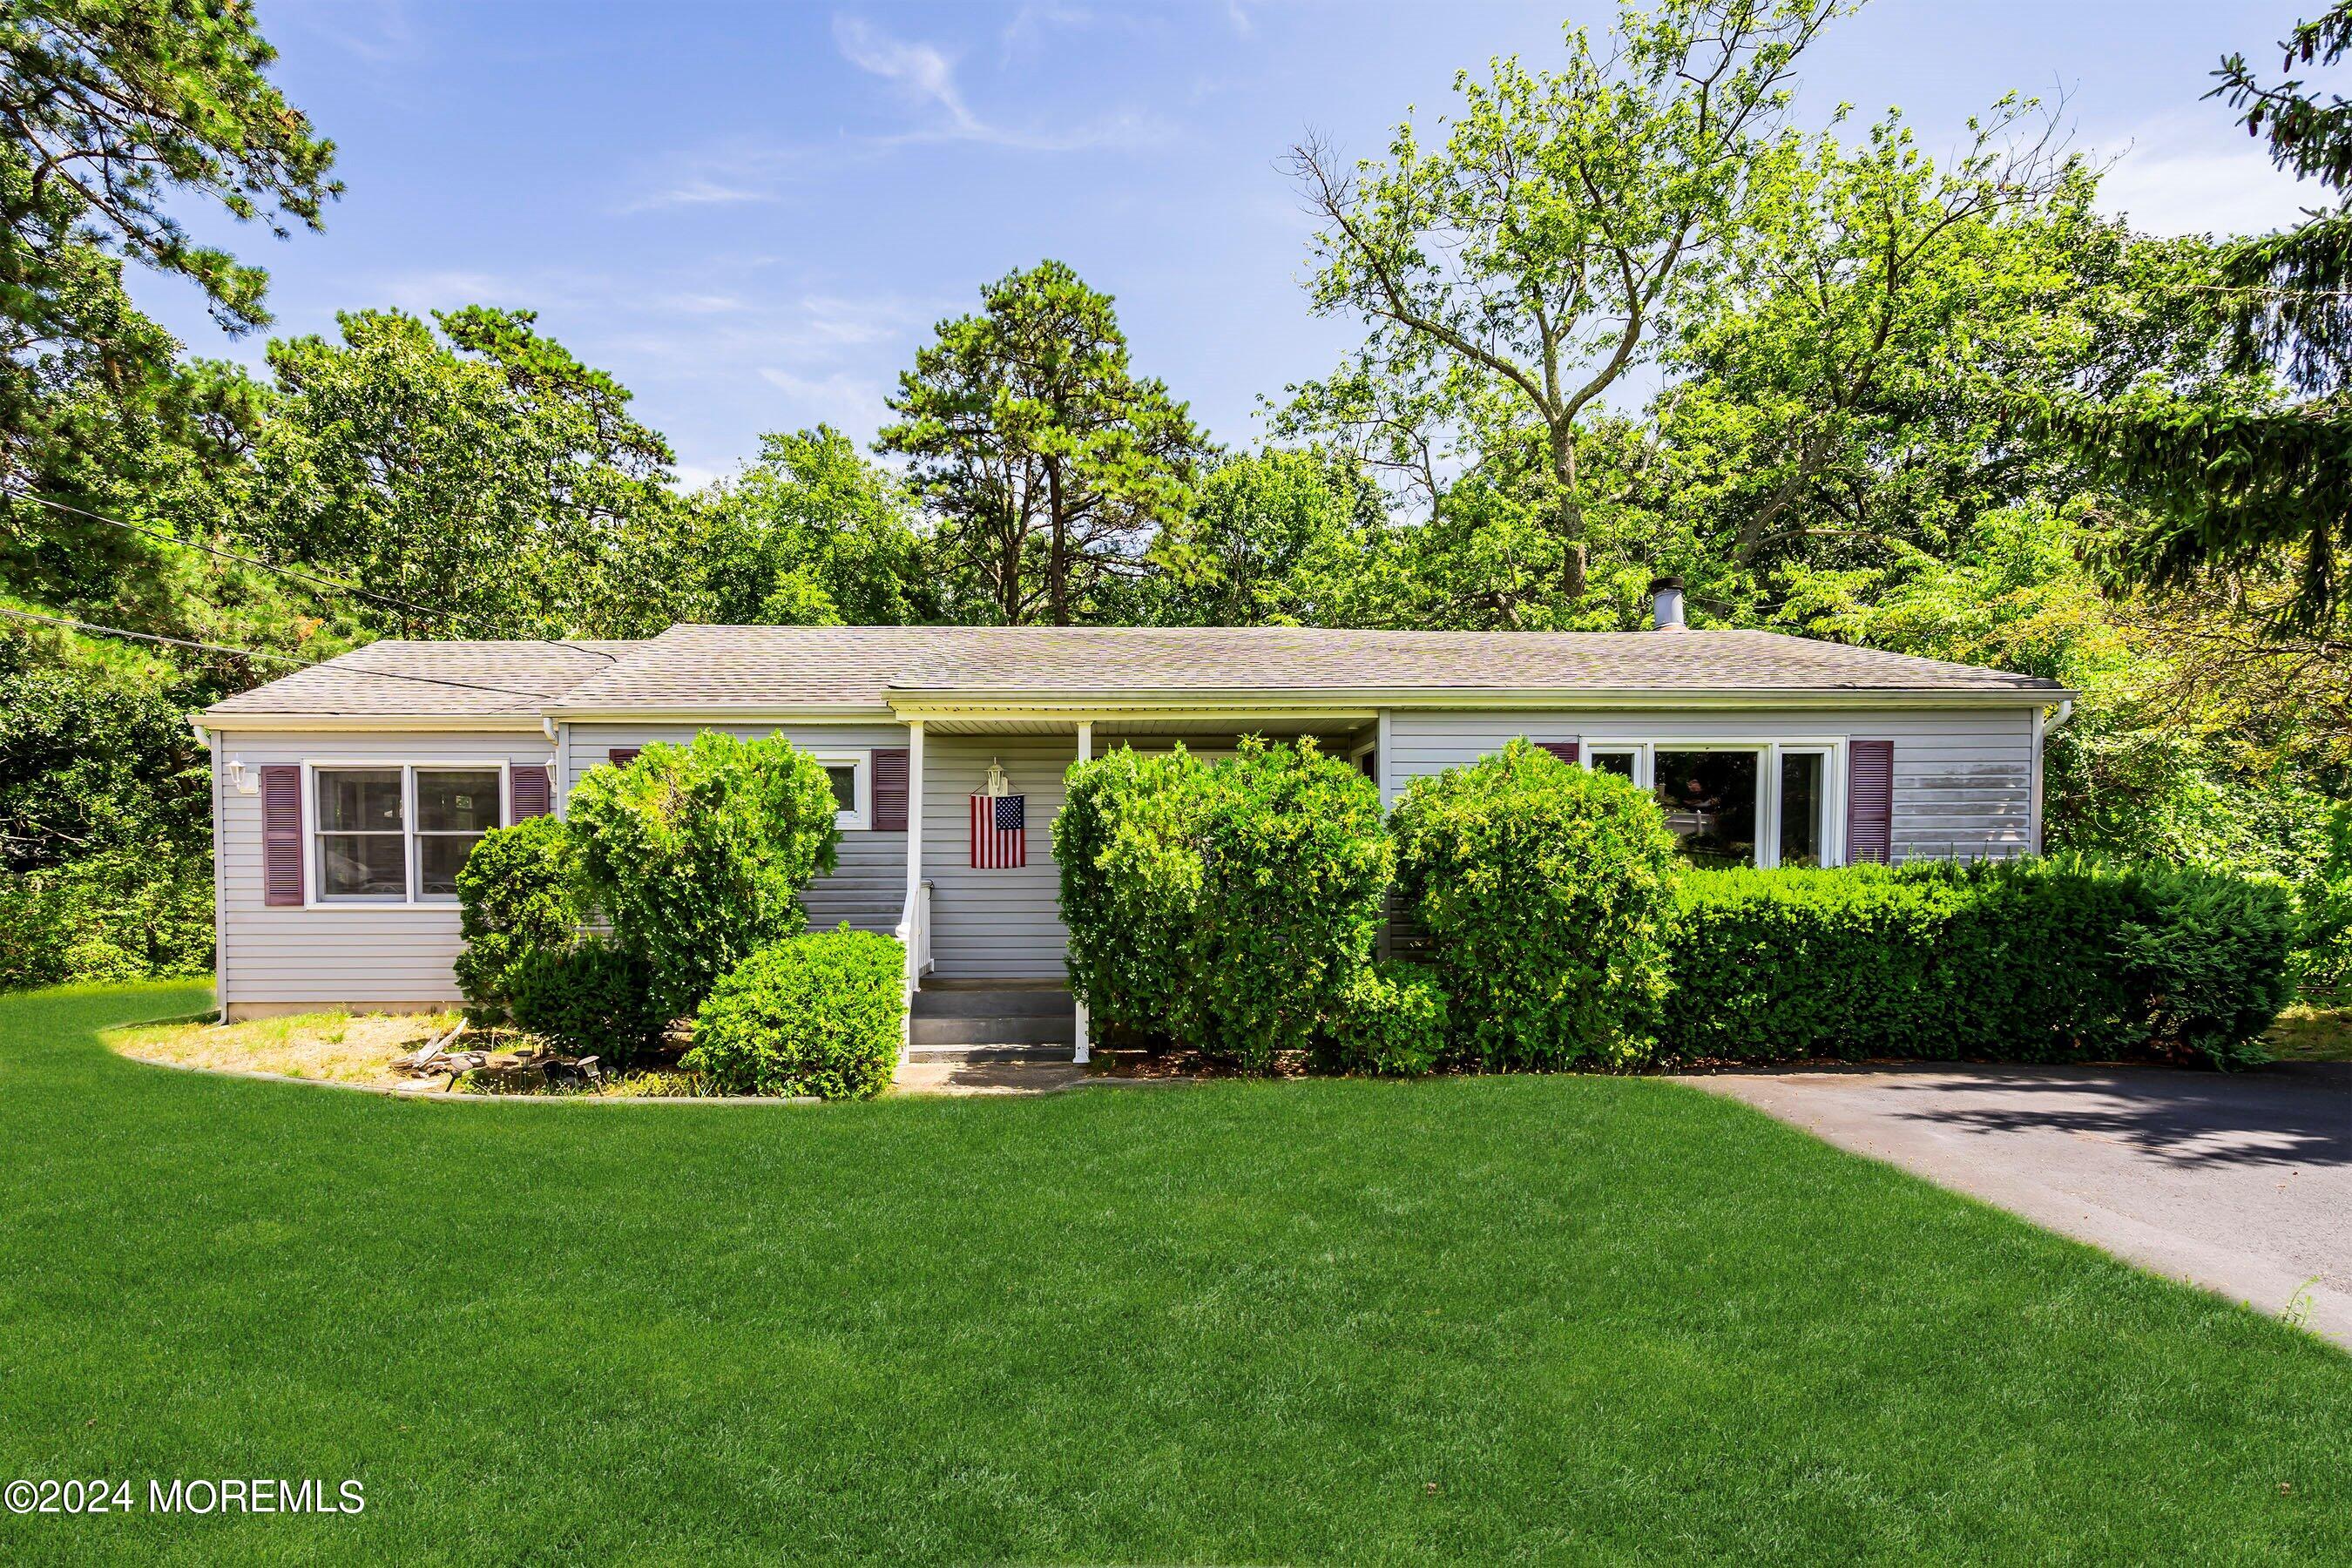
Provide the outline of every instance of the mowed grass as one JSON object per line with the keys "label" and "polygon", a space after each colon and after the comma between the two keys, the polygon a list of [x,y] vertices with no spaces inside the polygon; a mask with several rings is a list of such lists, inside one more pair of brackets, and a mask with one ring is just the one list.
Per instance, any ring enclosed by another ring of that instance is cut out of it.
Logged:
{"label": "mowed grass", "polygon": [[170,1071],[108,1054],[100,1026],[201,1007],[201,990],[157,986],[0,999],[0,1474],[21,1477],[358,1477],[368,1506],[359,1517],[0,1518],[0,1560],[808,1561],[2105,1560],[2342,1562],[2352,1558],[2352,1356],[1824,1145],[1728,1102],[1664,1082],[1575,1077],[1088,1089],[1032,1100],[909,1100],[825,1108],[422,1103]]}

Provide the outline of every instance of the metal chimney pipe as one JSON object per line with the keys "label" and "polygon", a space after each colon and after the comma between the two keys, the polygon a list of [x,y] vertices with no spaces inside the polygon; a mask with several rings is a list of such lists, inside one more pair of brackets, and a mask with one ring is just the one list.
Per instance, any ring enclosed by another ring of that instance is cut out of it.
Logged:
{"label": "metal chimney pipe", "polygon": [[1661,631],[1680,631],[1685,629],[1683,581],[1677,576],[1662,576],[1653,580],[1648,588],[1653,600],[1654,629]]}

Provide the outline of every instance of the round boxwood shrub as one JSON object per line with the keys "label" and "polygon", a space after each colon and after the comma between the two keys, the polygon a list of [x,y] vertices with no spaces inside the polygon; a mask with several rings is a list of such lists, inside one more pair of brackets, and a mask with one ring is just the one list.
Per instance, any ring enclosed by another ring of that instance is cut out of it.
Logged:
{"label": "round boxwood shrub", "polygon": [[702,1074],[716,1091],[733,1094],[810,1095],[830,1100],[866,1098],[880,1093],[892,1079],[901,1043],[905,951],[894,938],[844,927],[835,931],[800,935],[764,946],[718,982],[696,1016],[694,1044],[682,1064]]}
{"label": "round boxwood shrub", "polygon": [[528,947],[509,964],[503,977],[506,1010],[517,1027],[537,1036],[568,1055],[598,1058],[602,1066],[617,1068],[633,1063],[659,1044],[669,1016],[651,1001],[649,968],[640,956],[605,938],[588,937],[562,945]]}
{"label": "round boxwood shrub", "polygon": [[671,1016],[691,1013],[717,982],[759,948],[804,929],[806,916],[794,895],[817,875],[834,868],[838,837],[835,799],[824,768],[779,735],[750,741],[705,731],[686,746],[650,743],[626,766],[592,769],[574,788],[567,806],[568,823],[580,848],[585,891],[625,946],[642,956],[651,969],[653,999]]}
{"label": "round boxwood shrub", "polygon": [[1444,1054],[1449,1026],[1449,1006],[1440,976],[1430,967],[1402,961],[1377,961],[1363,969],[1319,1034],[1318,1056],[1323,1065],[1338,1070],[1406,1077],[1420,1076],[1433,1070]]}
{"label": "round boxwood shrub", "polygon": [[1311,738],[1288,746],[1245,737],[1234,756],[1210,763],[1183,752],[1145,757],[1125,748],[1073,767],[1053,833],[1073,989],[1103,1024],[1167,1036],[1191,1047],[1261,1070],[1280,1052],[1307,1048],[1323,1017],[1339,1007],[1368,962],[1393,868],[1393,851],[1381,827],[1377,791],[1354,767],[1320,752]]}
{"label": "round boxwood shrub", "polygon": [[1522,740],[1513,740],[1499,754],[1413,782],[1393,813],[1402,901],[1444,978],[1451,1004],[1453,1056],[1489,1068],[1630,1064],[1644,1058],[1666,979],[1666,939],[1679,868],[1673,837],[1648,795],[1615,775],[1567,763]]}
{"label": "round boxwood shrub", "polygon": [[509,971],[526,952],[568,946],[583,919],[578,858],[563,820],[541,816],[487,834],[470,851],[457,878],[464,948],[455,962],[455,973],[471,1021],[480,1026],[497,1025],[508,1016]]}

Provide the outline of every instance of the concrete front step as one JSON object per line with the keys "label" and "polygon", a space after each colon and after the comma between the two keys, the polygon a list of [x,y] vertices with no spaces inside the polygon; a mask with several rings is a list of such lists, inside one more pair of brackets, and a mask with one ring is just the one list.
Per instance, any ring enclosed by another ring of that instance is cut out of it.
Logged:
{"label": "concrete front step", "polygon": [[993,1046],[949,1045],[910,1045],[904,1055],[909,1062],[949,1065],[1037,1062],[1069,1063],[1073,1048],[1066,1045],[1015,1045]]}
{"label": "concrete front step", "polygon": [[1074,1016],[1074,999],[1066,988],[1055,987],[984,989],[935,989],[928,984],[914,996],[912,1013],[916,1018]]}
{"label": "concrete front step", "polygon": [[1076,1043],[1075,1014],[1066,1012],[1051,1016],[913,1016],[909,1021],[909,1044],[919,1046],[962,1046],[983,1047],[1028,1045],[1070,1048]]}

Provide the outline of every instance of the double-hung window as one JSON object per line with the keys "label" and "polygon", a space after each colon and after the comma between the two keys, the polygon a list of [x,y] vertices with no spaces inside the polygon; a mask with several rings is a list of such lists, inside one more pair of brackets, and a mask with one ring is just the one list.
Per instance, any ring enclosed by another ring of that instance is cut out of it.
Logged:
{"label": "double-hung window", "polygon": [[349,765],[320,763],[311,765],[311,852],[316,899],[320,902],[447,903],[456,900],[457,873],[475,843],[504,821],[505,774],[502,766],[411,764]]}
{"label": "double-hung window", "polygon": [[1583,749],[1588,766],[1617,774],[1653,795],[1688,860],[1702,866],[1801,867],[1842,864],[1840,745],[1834,741],[1790,742],[1702,741],[1682,742],[1663,739],[1634,741],[1586,740]]}

